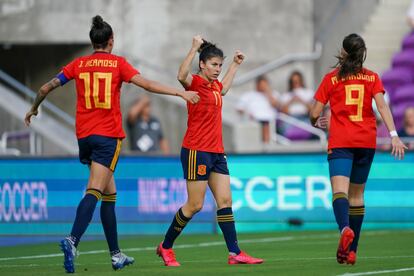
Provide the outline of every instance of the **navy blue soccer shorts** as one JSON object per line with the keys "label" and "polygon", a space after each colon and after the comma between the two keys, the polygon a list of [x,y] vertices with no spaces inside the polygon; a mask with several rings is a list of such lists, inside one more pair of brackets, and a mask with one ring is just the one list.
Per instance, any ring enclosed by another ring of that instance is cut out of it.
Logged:
{"label": "navy blue soccer shorts", "polygon": [[224,153],[213,153],[182,148],[181,151],[181,161],[185,180],[197,181],[199,180],[201,181],[208,180],[209,176],[211,172],[215,172],[220,174],[229,175],[226,156]]}
{"label": "navy blue soccer shorts", "polygon": [[374,157],[375,153],[375,149],[369,148],[334,148],[329,151],[328,156],[329,167],[330,177],[337,176],[345,176],[350,178],[350,182],[356,184],[362,184],[366,183]]}
{"label": "navy blue soccer shorts", "polygon": [[122,140],[118,138],[109,137],[97,135],[91,135],[84,138],[78,139],[79,151],[79,158],[81,163],[85,164],[90,165],[92,161],[100,164],[108,168],[112,171],[115,171],[121,149]]}

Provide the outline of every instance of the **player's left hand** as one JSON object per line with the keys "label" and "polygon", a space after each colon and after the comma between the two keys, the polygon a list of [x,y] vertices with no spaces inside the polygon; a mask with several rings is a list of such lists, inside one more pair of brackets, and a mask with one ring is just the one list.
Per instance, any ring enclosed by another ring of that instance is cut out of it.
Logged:
{"label": "player's left hand", "polygon": [[321,129],[326,129],[328,125],[329,121],[328,117],[322,116],[318,118],[314,126]]}
{"label": "player's left hand", "polygon": [[30,110],[30,111],[26,113],[24,121],[26,126],[28,127],[30,125],[31,121],[31,117],[33,116],[37,116],[38,114],[38,110]]}
{"label": "player's left hand", "polygon": [[400,160],[404,159],[405,149],[408,149],[406,145],[402,142],[398,136],[394,136],[396,137],[392,137],[391,143],[392,145],[392,149],[391,153],[397,160],[397,158]]}
{"label": "player's left hand", "polygon": [[240,65],[243,61],[245,58],[244,52],[243,54],[240,50],[237,50],[235,53],[233,61],[238,64]]}

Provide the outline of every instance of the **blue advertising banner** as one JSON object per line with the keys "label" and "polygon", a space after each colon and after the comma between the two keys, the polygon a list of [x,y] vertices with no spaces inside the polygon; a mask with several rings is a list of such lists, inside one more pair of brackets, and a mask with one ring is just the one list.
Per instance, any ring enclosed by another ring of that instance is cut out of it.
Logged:
{"label": "blue advertising banner", "polygon": [[[266,231],[296,229],[334,229],[335,225],[331,207],[331,194],[326,154],[283,154],[279,155],[228,155],[234,208],[238,231]],[[73,158],[63,159],[0,159],[0,245],[10,244],[10,240],[24,242],[27,236],[43,238],[68,235],[75,215],[77,205],[82,197],[88,180],[88,169]],[[186,200],[186,184],[182,177],[182,170],[178,157],[122,157],[118,164],[115,178],[118,191],[117,200],[118,232],[122,235],[149,234],[162,234],[167,228],[175,212]],[[403,161],[394,160],[388,153],[377,153],[374,162],[366,188],[366,227],[377,227],[414,228],[414,153],[409,153]],[[186,233],[212,233],[218,231],[215,219],[215,204],[212,195],[208,192],[202,212],[198,213],[186,229]],[[90,236],[103,234],[98,211],[86,233]]]}

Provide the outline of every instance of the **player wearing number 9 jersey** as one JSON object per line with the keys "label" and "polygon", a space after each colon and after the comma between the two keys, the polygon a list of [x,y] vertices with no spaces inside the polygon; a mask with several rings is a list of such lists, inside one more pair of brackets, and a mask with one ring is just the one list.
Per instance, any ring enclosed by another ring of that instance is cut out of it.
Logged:
{"label": "player wearing number 9 jersey", "polygon": [[76,133],[78,140],[80,161],[90,167],[90,175],[85,195],[78,206],[74,223],[70,235],[61,241],[60,245],[64,255],[64,267],[67,273],[75,273],[74,260],[78,244],[92,218],[97,202],[102,199],[100,211],[101,220],[111,256],[112,267],[116,270],[133,263],[134,259],[123,254],[119,249],[117,235],[117,228],[115,212],[116,190],[113,174],[117,163],[121,147],[121,141],[125,136],[122,126],[122,122],[120,106],[120,89],[123,82],[130,82],[151,92],[155,93],[179,96],[191,103],[197,103],[199,99],[197,92],[178,90],[144,78],[124,58],[111,54],[114,43],[114,36],[111,26],[99,16],[95,16],[92,21],[92,27],[89,34],[95,52],[88,56],[78,58],[63,68],[62,72],[50,81],[41,87],[32,107],[25,117],[25,123],[29,126],[32,116],[38,115],[38,107],[48,94],[57,87],[63,85],[72,79],[76,80],[77,102],[76,125]]}
{"label": "player wearing number 9 jersey", "polygon": [[384,100],[384,90],[379,75],[363,67],[366,55],[365,41],[357,34],[351,34],[343,39],[343,47],[339,56],[336,68],[325,76],[314,96],[315,102],[310,111],[310,120],[313,125],[320,128],[326,128],[328,122],[326,117],[320,116],[326,104],[330,104],[331,114],[328,145],[328,158],[333,197],[333,210],[341,234],[337,251],[337,263],[355,264],[357,248],[362,224],[365,212],[364,199],[365,186],[374,156],[376,145],[376,119],[372,107],[372,101],[374,100],[392,138],[392,154],[399,158],[403,158],[405,147],[397,135],[391,113],[388,106]]}

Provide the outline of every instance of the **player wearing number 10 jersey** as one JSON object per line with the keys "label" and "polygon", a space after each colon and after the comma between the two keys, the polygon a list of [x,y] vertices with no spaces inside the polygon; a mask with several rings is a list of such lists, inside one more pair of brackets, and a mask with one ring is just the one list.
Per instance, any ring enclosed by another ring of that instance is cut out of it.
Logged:
{"label": "player wearing number 10 jersey", "polygon": [[117,235],[117,228],[115,212],[116,190],[113,174],[117,163],[121,147],[121,141],[125,136],[122,126],[122,121],[120,107],[120,89],[123,82],[130,82],[151,92],[155,93],[179,96],[191,103],[198,103],[199,97],[196,92],[178,90],[144,78],[124,58],[111,54],[114,43],[112,27],[99,16],[95,16],[92,21],[92,27],[89,34],[95,52],[88,56],[78,58],[63,68],[62,72],[41,88],[30,111],[26,114],[25,123],[29,125],[32,117],[37,115],[39,106],[49,93],[57,87],[63,85],[72,79],[76,81],[77,100],[76,133],[78,140],[80,161],[90,167],[90,175],[85,195],[78,206],[74,223],[70,235],[61,241],[60,245],[64,255],[64,267],[67,273],[75,273],[74,260],[79,242],[92,218],[97,202],[102,199],[100,211],[101,220],[112,260],[112,267],[116,270],[133,263],[134,259],[123,254],[119,249]]}
{"label": "player wearing number 10 jersey", "polygon": [[401,159],[404,154],[405,146],[398,137],[390,110],[383,97],[384,90],[379,75],[363,67],[366,55],[365,41],[358,34],[351,34],[343,39],[343,47],[339,56],[337,67],[325,76],[314,96],[315,102],[311,109],[310,114],[311,123],[317,127],[326,128],[328,118],[319,116],[325,105],[329,103],[331,110],[328,149],[328,158],[333,197],[333,208],[335,216],[341,235],[337,251],[337,263],[355,264],[358,242],[365,211],[364,200],[364,194],[365,186],[374,156],[376,145],[376,119],[372,107],[372,101],[374,100],[392,138],[392,153]]}

